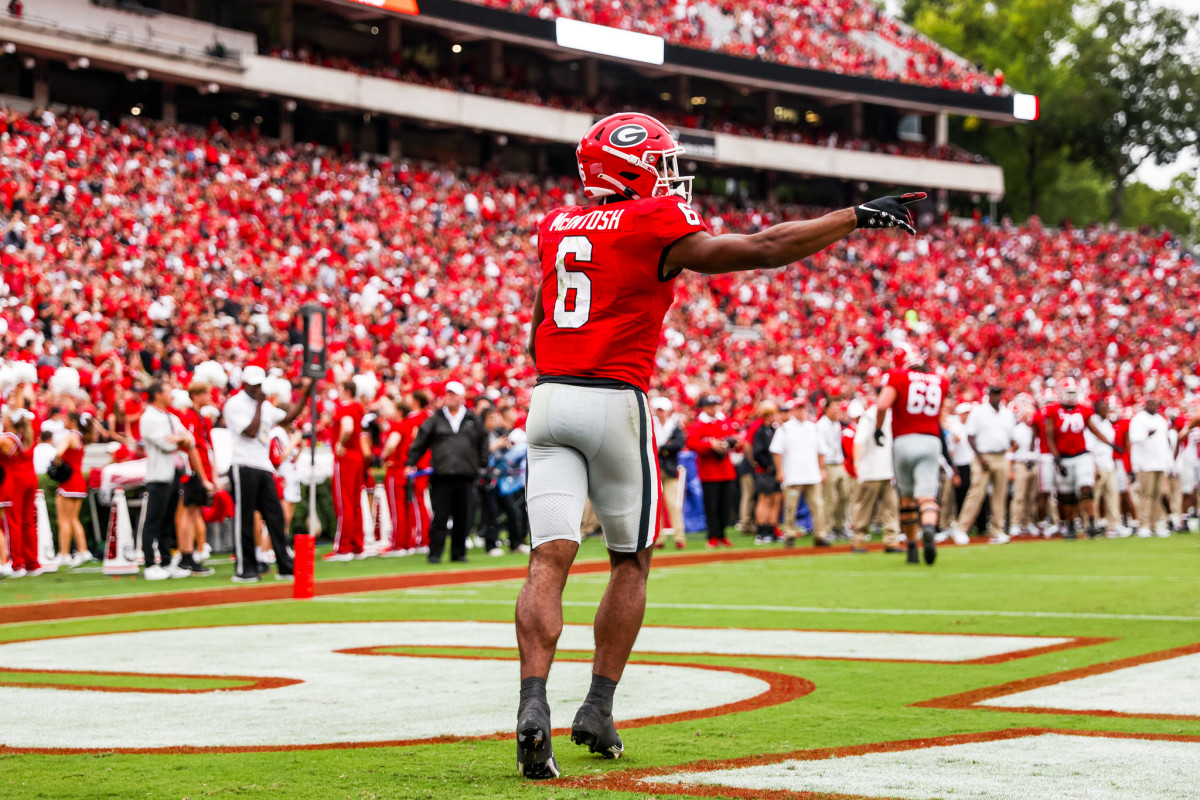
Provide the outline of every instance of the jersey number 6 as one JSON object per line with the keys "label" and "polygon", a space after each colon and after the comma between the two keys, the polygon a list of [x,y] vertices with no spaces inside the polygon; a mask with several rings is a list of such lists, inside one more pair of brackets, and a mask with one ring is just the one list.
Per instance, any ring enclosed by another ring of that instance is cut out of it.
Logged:
{"label": "jersey number 6", "polygon": [[558,248],[555,265],[557,277],[557,289],[553,317],[555,323],[559,328],[576,329],[586,324],[590,316],[591,294],[591,280],[584,272],[568,270],[566,262],[567,254],[573,255],[575,263],[591,263],[592,245],[585,236],[567,236],[562,239]]}

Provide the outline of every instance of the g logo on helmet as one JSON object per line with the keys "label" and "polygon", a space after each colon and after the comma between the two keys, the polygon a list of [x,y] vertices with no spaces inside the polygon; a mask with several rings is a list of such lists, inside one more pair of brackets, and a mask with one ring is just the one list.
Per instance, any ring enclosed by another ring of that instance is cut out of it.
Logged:
{"label": "g logo on helmet", "polygon": [[631,147],[639,144],[648,138],[648,133],[645,128],[640,125],[634,124],[627,124],[614,129],[610,136],[610,140],[615,146],[622,147]]}

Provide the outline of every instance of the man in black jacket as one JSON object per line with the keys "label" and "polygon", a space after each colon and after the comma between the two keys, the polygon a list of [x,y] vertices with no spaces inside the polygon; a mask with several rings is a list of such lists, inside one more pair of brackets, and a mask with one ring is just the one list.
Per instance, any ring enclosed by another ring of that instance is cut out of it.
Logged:
{"label": "man in black jacket", "polygon": [[410,480],[417,464],[426,451],[431,451],[432,476],[430,482],[430,496],[433,514],[428,559],[429,563],[440,563],[448,529],[452,530],[451,562],[466,562],[466,541],[472,526],[472,494],[476,481],[484,474],[487,462],[488,437],[478,416],[464,405],[465,388],[460,382],[452,381],[447,384],[442,408],[433,414],[420,426],[409,451],[407,462]]}
{"label": "man in black jacket", "polygon": [[778,424],[778,410],[774,403],[765,400],[758,408],[758,420],[752,425],[745,449],[749,462],[753,465],[757,498],[755,514],[756,520],[756,545],[772,544],[777,540],[776,528],[779,523],[783,501],[782,489],[777,478],[774,460],[769,448]]}
{"label": "man in black jacket", "polygon": [[651,401],[651,407],[654,414],[654,430],[658,451],[658,458],[664,498],[669,518],[669,525],[665,525],[657,545],[663,548],[668,530],[672,530],[676,549],[683,549],[686,545],[686,534],[682,513],[681,485],[678,473],[678,457],[685,444],[686,436],[682,425],[674,414],[672,401],[665,397],[658,397]]}

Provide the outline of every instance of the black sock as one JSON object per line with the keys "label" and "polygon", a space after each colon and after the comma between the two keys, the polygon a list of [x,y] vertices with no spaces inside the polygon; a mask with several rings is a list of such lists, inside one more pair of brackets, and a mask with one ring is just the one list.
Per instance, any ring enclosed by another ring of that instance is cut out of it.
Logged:
{"label": "black sock", "polygon": [[525,708],[530,702],[538,702],[548,707],[548,701],[546,695],[546,679],[539,677],[531,677],[522,680],[521,683],[519,708]]}
{"label": "black sock", "polygon": [[591,685],[585,703],[592,705],[601,711],[606,715],[611,716],[613,699],[618,682],[593,673]]}

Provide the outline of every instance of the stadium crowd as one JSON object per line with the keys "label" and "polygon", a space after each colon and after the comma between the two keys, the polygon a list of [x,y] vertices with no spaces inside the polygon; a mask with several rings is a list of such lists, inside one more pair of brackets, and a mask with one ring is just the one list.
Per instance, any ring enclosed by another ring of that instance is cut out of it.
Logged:
{"label": "stadium crowd", "polygon": [[[593,0],[471,0],[482,5],[548,19],[562,17],[659,36],[672,44],[800,67],[966,92],[1000,94],[1009,92],[1001,73],[989,74],[965,62],[889,16],[867,0],[808,0],[783,5],[773,0],[726,0],[721,3],[677,1],[673,3],[636,2],[616,3]],[[896,52],[894,59],[883,56],[885,47]]]}
{"label": "stadium crowd", "polygon": [[[13,573],[37,573],[40,560],[29,544],[35,446],[44,437],[61,462],[77,458],[75,441],[111,440],[117,458],[135,458],[146,444],[141,422],[150,404],[194,411],[181,430],[157,435],[163,452],[178,451],[181,472],[212,470],[192,457],[230,397],[259,385],[265,402],[281,410],[303,395],[296,352],[304,340],[296,311],[310,301],[328,308],[330,367],[314,427],[341,460],[360,448],[359,477],[342,485],[352,501],[370,460],[382,458],[389,474],[420,499],[438,478],[436,447],[429,467],[406,451],[434,413],[462,419],[442,406],[457,384],[489,435],[476,470],[520,444],[521,415],[536,376],[525,352],[537,221],[554,206],[579,202],[575,176],[552,178],[348,158],[311,144],[288,148],[263,140],[134,120],[112,125],[88,114],[16,113],[0,114],[0,285],[5,433],[0,439],[5,517]],[[703,481],[742,485],[741,522],[754,532],[754,479],[730,464],[765,402],[780,401],[843,426],[843,413],[871,403],[898,341],[919,345],[953,382],[955,403],[980,403],[988,386],[1002,386],[1021,416],[1070,376],[1085,402],[1106,397],[1118,424],[1160,402],[1170,422],[1195,414],[1197,263],[1166,234],[955,220],[924,213],[916,238],[863,232],[816,255],[801,268],[700,281],[682,277],[665,327],[654,394],[678,413]],[[717,197],[694,203],[715,233],[750,230],[812,210],[750,207]],[[419,502],[391,546],[399,552],[425,551],[440,525]],[[850,523],[825,518],[824,507],[853,507],[850,484],[839,477],[840,494],[809,512],[819,542]],[[203,570],[203,535],[193,530],[196,557],[166,573]],[[60,521],[78,513],[75,483],[56,502]],[[338,532],[337,558],[362,553],[359,537]],[[71,523],[59,554],[88,558]],[[735,504],[724,485],[708,505],[718,519]],[[1014,531],[1056,518],[1052,499]],[[510,548],[523,544],[519,511],[508,514]],[[378,437],[359,433],[367,413],[377,414]],[[768,498],[759,509],[765,527],[774,507]],[[1123,520],[1139,519],[1131,496]],[[290,504],[286,478],[275,497]],[[1107,529],[1123,532],[1110,510]]]}
{"label": "stadium crowd", "polygon": [[[278,47],[270,51],[270,56],[353,73],[380,77],[442,89],[526,103],[541,107],[589,113],[599,117],[630,110],[629,105],[618,105],[603,97],[588,99],[576,94],[569,95],[549,90],[541,91],[529,86],[519,65],[506,65],[510,79],[501,84],[492,84],[481,78],[482,69],[472,69],[470,75],[449,76],[415,65],[389,64],[376,59],[338,55],[302,45],[293,50]],[[638,107],[669,125],[698,130],[823,147],[970,163],[989,163],[985,157],[951,145],[935,145],[923,142],[901,141],[887,142],[872,138],[840,136],[836,131],[822,132],[810,126],[777,122],[762,125],[734,121],[726,107],[697,106],[687,113],[665,103],[647,103]]]}

